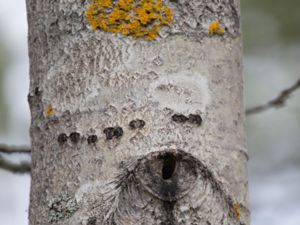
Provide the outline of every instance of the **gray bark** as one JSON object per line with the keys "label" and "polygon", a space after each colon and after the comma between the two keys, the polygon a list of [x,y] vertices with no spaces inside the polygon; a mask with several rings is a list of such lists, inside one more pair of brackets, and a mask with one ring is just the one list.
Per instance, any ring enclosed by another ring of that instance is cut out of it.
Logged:
{"label": "gray bark", "polygon": [[[245,141],[243,95],[243,85],[241,73],[241,39],[239,21],[239,0],[198,1],[194,0],[163,1],[174,11],[174,21],[170,27],[164,27],[155,41],[148,41],[97,30],[91,30],[84,15],[89,2],[80,0],[27,0],[29,35],[30,79],[30,92],[28,96],[31,110],[32,178],[29,217],[30,225],[67,224],[81,225],[104,224],[129,225],[134,224],[189,225],[193,224],[216,225],[250,224],[247,195],[247,153]],[[208,35],[208,24],[214,20],[220,21],[225,30],[224,35]]]}

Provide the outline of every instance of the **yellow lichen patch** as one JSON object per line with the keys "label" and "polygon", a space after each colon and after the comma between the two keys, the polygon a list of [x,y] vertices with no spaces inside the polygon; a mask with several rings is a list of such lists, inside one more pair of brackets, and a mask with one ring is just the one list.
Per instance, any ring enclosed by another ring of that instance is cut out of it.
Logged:
{"label": "yellow lichen patch", "polygon": [[136,38],[143,38],[150,41],[155,39],[158,35],[161,26],[170,26],[173,21],[173,11],[165,5],[161,0],[94,0],[89,6],[86,12],[86,17],[93,30],[101,29],[107,32],[120,33],[126,36],[130,35]]}
{"label": "yellow lichen patch", "polygon": [[55,112],[54,108],[50,105],[49,105],[44,112],[44,116],[47,117],[53,116]]}
{"label": "yellow lichen patch", "polygon": [[239,220],[240,220],[241,215],[240,211],[240,207],[241,208],[239,203],[234,203],[232,209],[231,207],[231,212],[232,212],[234,217]]}
{"label": "yellow lichen patch", "polygon": [[218,21],[214,21],[210,23],[209,26],[208,31],[209,29],[209,34],[212,35],[223,35],[225,32],[224,28],[220,27],[220,25]]}

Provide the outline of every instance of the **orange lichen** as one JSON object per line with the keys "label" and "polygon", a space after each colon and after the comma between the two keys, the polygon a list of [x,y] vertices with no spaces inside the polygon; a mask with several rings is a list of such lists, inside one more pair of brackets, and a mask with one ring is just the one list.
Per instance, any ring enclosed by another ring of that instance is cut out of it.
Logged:
{"label": "orange lichen", "polygon": [[53,116],[55,112],[54,108],[50,105],[49,105],[44,112],[44,116],[47,117]]}
{"label": "orange lichen", "polygon": [[107,32],[120,33],[126,36],[130,35],[136,38],[144,38],[147,40],[154,40],[158,35],[159,30],[161,26],[169,26],[173,21],[173,11],[163,4],[162,0],[94,0],[89,6],[86,12],[86,17],[93,30],[101,29]]}
{"label": "orange lichen", "polygon": [[234,203],[232,209],[231,207],[231,212],[232,212],[234,217],[239,220],[240,220],[241,215],[240,211],[240,207],[241,208],[239,203]]}
{"label": "orange lichen", "polygon": [[209,29],[209,34],[212,35],[223,35],[225,32],[224,28],[220,27],[220,25],[218,21],[214,21],[210,23],[209,26],[208,31]]}

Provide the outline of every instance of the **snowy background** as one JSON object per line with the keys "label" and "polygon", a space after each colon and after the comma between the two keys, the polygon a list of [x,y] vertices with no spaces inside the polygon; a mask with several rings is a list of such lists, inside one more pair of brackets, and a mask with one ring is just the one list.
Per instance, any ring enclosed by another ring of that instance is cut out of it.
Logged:
{"label": "snowy background", "polygon": [[[250,158],[249,168],[250,201],[252,213],[251,217],[252,225],[300,225],[300,90],[298,90],[288,102],[284,108],[270,110],[266,112],[248,117],[247,122],[248,142]],[[248,107],[263,103],[275,97],[280,91],[294,83],[300,76],[300,0],[242,0],[242,19],[244,42],[244,68],[246,103]],[[29,85],[27,46],[27,29],[25,0],[0,0],[0,143],[19,145],[29,145],[30,141],[28,131],[30,123],[29,108],[27,102],[27,96]],[[29,199],[30,175],[15,175],[0,169],[0,223],[4,225],[28,225],[27,216]],[[26,159],[26,156],[21,156],[21,160]]]}

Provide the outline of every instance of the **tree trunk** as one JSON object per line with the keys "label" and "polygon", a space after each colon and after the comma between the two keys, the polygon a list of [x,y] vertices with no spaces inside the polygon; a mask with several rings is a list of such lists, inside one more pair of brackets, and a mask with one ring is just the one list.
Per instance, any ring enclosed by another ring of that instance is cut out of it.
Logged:
{"label": "tree trunk", "polygon": [[[96,9],[95,2],[78,0],[27,0],[29,32],[30,79],[30,92],[28,96],[32,118],[31,129],[32,151],[32,178],[29,215],[30,224],[119,225],[155,224],[160,225],[217,225],[250,224],[247,198],[247,151],[245,145],[243,93],[241,70],[241,40],[239,20],[239,0],[229,0],[202,1],[196,0],[138,0],[134,1],[100,0]],[[112,7],[129,15],[125,30],[118,26],[126,20],[119,14],[113,15]],[[95,18],[101,14],[108,17],[106,27]],[[149,6],[145,14],[138,14],[138,10]],[[140,16],[136,21],[138,28],[134,28],[133,17]],[[92,15],[91,11],[97,11],[98,15]],[[128,5],[134,9],[125,9]]]}

